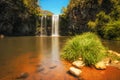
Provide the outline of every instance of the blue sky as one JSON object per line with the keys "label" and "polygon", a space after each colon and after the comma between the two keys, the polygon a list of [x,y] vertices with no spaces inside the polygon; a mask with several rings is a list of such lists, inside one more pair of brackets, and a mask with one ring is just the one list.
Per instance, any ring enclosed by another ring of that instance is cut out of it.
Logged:
{"label": "blue sky", "polygon": [[61,12],[62,7],[66,7],[68,5],[69,1],[70,0],[39,0],[39,4],[43,10],[47,10],[50,11],[55,14],[60,14]]}

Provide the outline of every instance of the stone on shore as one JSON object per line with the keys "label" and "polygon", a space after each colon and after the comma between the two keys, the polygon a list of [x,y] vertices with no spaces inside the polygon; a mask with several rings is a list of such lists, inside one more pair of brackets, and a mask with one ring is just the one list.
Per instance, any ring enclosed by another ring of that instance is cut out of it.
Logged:
{"label": "stone on shore", "polygon": [[69,69],[70,73],[71,73],[76,76],[78,77],[78,75],[79,77],[82,71],[81,70],[74,67],[70,67],[70,71]]}
{"label": "stone on shore", "polygon": [[108,50],[108,53],[114,54],[115,55],[119,57],[120,57],[120,54],[114,51],[110,50]]}
{"label": "stone on shore", "polygon": [[78,68],[81,68],[85,65],[83,61],[75,61],[71,64],[74,66]]}
{"label": "stone on shore", "polygon": [[117,64],[120,62],[118,60],[114,60],[114,61],[111,62]]}
{"label": "stone on shore", "polygon": [[96,62],[95,67],[96,69],[100,69],[101,70],[106,69],[106,63],[105,65],[104,61],[101,61],[97,63]]}
{"label": "stone on shore", "polygon": [[104,62],[106,65],[107,67],[111,62],[112,60],[109,58],[105,58],[101,61],[105,61]]}

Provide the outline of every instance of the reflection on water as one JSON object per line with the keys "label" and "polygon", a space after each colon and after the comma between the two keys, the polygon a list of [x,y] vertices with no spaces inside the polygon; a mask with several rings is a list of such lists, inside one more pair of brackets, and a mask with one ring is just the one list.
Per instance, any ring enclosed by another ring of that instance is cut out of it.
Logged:
{"label": "reflection on water", "polygon": [[106,48],[107,47],[109,49],[113,50],[120,53],[120,41],[114,41],[110,40],[112,41],[108,40],[104,40],[102,41]]}
{"label": "reflection on water", "polygon": [[59,38],[55,37],[53,37],[52,40],[52,53],[51,51],[52,55],[51,56],[53,60],[55,60],[59,59],[59,54],[58,56],[59,52]]}
{"label": "reflection on water", "polygon": [[7,37],[3,39],[0,39],[0,80],[16,80],[16,77],[21,76],[19,75],[23,73],[27,73],[30,75],[24,80],[51,80],[49,79],[56,80],[68,80],[73,79],[71,80],[75,80],[77,79],[72,76],[71,76],[66,73],[67,69],[65,65],[61,59],[60,61],[60,53],[61,49],[67,38],[65,37]]}
{"label": "reflection on water", "polygon": [[[22,73],[26,72],[30,75],[24,80],[77,80],[75,77],[71,76],[66,73],[68,69],[66,67],[66,63],[61,60],[60,59],[60,53],[63,46],[68,38],[69,37],[7,37],[3,39],[0,39],[0,80],[16,80],[17,75],[18,76]],[[104,41],[102,42],[111,49],[116,50],[120,52],[120,41],[116,42],[112,42]]]}

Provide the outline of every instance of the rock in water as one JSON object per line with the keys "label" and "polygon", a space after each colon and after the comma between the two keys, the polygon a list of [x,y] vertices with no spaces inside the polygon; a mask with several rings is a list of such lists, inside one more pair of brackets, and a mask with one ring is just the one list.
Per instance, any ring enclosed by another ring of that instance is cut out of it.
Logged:
{"label": "rock in water", "polygon": [[28,77],[29,75],[26,71],[25,73],[21,73],[17,78],[18,79],[24,79]]}
{"label": "rock in water", "polygon": [[81,70],[74,67],[70,67],[70,71],[69,69],[70,73],[71,73],[76,76],[79,76],[82,71]]}
{"label": "rock in water", "polygon": [[85,65],[83,61],[75,61],[71,64],[78,68],[81,68]]}
{"label": "rock in water", "polygon": [[106,66],[104,62],[102,61],[101,61],[97,63],[96,62],[95,67],[97,69],[106,69]]}
{"label": "rock in water", "polygon": [[4,34],[3,36],[1,33],[0,38],[4,38]]}

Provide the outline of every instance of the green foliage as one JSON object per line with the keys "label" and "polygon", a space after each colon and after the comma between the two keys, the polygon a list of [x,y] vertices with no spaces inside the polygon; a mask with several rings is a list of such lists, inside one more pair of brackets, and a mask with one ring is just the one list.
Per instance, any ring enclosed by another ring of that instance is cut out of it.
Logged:
{"label": "green foliage", "polygon": [[[68,27],[67,27],[69,22],[68,21],[67,17],[65,17],[67,16],[63,14],[61,15],[60,16],[60,23],[59,21],[60,24],[59,31],[61,35],[65,36],[69,34],[69,31]],[[68,31],[66,31],[67,29]]]}
{"label": "green foliage", "polygon": [[[102,11],[99,12],[96,16],[95,22],[92,22],[92,24],[90,20],[88,23],[88,28],[89,26],[92,30],[97,32],[100,36],[105,38],[108,39],[115,39],[119,40],[120,38],[119,36],[120,32],[119,26],[120,14],[120,1],[118,0],[110,0],[106,1],[104,0],[102,4],[101,3]],[[94,27],[93,23],[96,24]],[[105,5],[108,4],[109,4],[109,6]]]}
{"label": "green foliage", "polygon": [[28,9],[29,13],[36,15],[40,15],[38,14],[42,11],[41,10],[37,3],[37,0],[22,0],[25,7]]}
{"label": "green foliage", "polygon": [[120,1],[118,0],[112,0],[113,5],[114,5],[113,9],[110,14],[111,18],[114,20],[119,20],[120,18]]}
{"label": "green foliage", "polygon": [[112,21],[109,15],[106,15],[104,11],[99,12],[96,16],[96,20],[94,21],[89,21],[88,23],[88,27],[97,33],[102,36],[104,35],[104,32],[103,31],[104,25],[108,24],[107,23]]}
{"label": "green foliage", "polygon": [[96,25],[96,23],[92,21],[89,21],[87,25],[88,25],[88,26],[91,30],[95,31]]}
{"label": "green foliage", "polygon": [[93,65],[99,61],[105,56],[106,50],[99,39],[95,34],[88,32],[90,33],[85,33],[81,35],[78,35],[74,37],[73,38],[68,40],[63,50],[63,54],[61,56],[65,59],[69,61],[74,61],[78,59],[80,57],[82,57],[84,62],[85,62],[85,64],[89,66],[92,65]]}
{"label": "green foliage", "polygon": [[107,23],[111,21],[111,17],[108,15],[106,15],[104,11],[100,11],[96,16],[98,16],[96,18],[96,22],[98,26],[101,25],[102,26]]}
{"label": "green foliage", "polygon": [[[95,16],[95,15],[98,11],[100,9],[96,9],[99,7],[98,3],[99,5],[98,1],[100,0],[70,0],[70,1],[67,7],[62,9],[62,13],[63,11],[62,15],[65,15],[63,16],[67,18],[64,18],[63,24],[64,23],[66,23],[66,25],[62,25],[62,27],[65,27],[61,29],[62,32],[60,33],[64,33],[66,29],[68,30],[67,33],[68,35],[72,35],[79,34],[85,32],[89,30],[87,26],[87,24],[90,19],[93,20],[94,20]],[[68,22],[65,22],[66,21]]]}
{"label": "green foliage", "polygon": [[[97,33],[102,37],[104,36],[104,26],[105,28],[107,24],[112,22],[120,20],[120,0],[70,0],[70,2],[66,8],[63,8],[63,13],[64,17],[66,17],[62,23],[67,23],[64,27],[64,25],[61,26],[63,27],[62,30],[61,34],[62,32],[64,33],[67,28],[68,32],[69,33],[70,33],[74,35],[75,34],[80,34],[81,32],[85,32],[89,30],[89,29]],[[65,22],[66,21],[68,22]]]}
{"label": "green foliage", "polygon": [[36,25],[36,24],[38,20],[38,15],[40,11],[40,9],[37,3],[37,0],[0,0],[0,34],[9,35],[13,36],[12,35],[18,36],[17,35],[21,36],[24,35],[35,35]]}
{"label": "green foliage", "polygon": [[115,22],[108,23],[104,28],[104,38],[111,39],[116,39],[116,38],[120,39],[120,21],[113,21]]}

